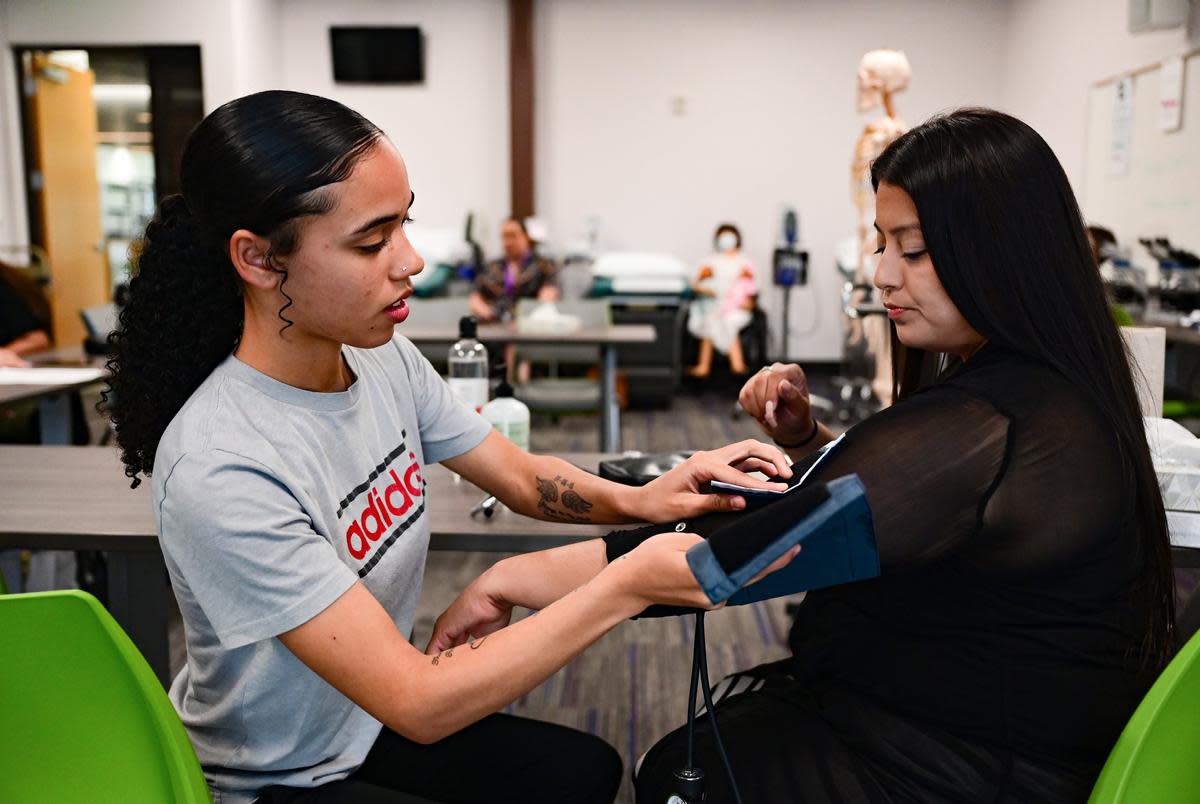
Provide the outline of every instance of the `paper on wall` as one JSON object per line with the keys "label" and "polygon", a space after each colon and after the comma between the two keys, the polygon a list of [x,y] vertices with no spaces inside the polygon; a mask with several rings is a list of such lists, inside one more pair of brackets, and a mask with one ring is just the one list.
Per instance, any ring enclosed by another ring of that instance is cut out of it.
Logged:
{"label": "paper on wall", "polygon": [[1134,82],[1132,76],[1126,76],[1115,83],[1115,98],[1113,112],[1113,130],[1110,154],[1110,174],[1114,176],[1128,176],[1130,166],[1134,112]]}
{"label": "paper on wall", "polygon": [[1181,55],[1162,61],[1160,81],[1159,118],[1159,129],[1165,132],[1177,131],[1181,127],[1184,78],[1184,60]]}

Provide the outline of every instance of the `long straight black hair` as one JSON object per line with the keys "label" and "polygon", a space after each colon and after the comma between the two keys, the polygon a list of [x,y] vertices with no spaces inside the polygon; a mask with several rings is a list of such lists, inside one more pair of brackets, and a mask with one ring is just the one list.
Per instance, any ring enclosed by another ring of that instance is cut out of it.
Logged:
{"label": "long straight black hair", "polygon": [[190,134],[181,159],[181,194],[164,198],[134,251],[135,269],[117,332],[112,336],[111,380],[103,404],[113,419],[127,474],[137,486],[140,474],[151,474],[159,440],[173,417],[214,368],[234,350],[241,336],[244,312],[240,280],[228,255],[230,237],[243,228],[269,239],[268,266],[280,274],[282,329],[290,325],[285,312],[291,301],[284,288],[288,272],[275,259],[291,254],[299,243],[298,219],[329,212],[333,201],[322,189],[349,177],[356,164],[382,135],[379,129],[355,111],[327,98],[289,91],[267,91],[230,101],[209,114]]}
{"label": "long straight black hair", "polygon": [[[1051,366],[1095,404],[1115,435],[1146,568],[1144,587],[1150,609],[1145,656],[1159,668],[1171,658],[1174,639],[1174,587],[1166,518],[1124,343],[1110,313],[1077,203],[1063,168],[1046,142],[1030,126],[1008,115],[988,109],[968,108],[937,116],[899,137],[872,165],[872,186],[885,183],[902,188],[914,201],[932,264],[949,297],[970,325],[986,339]],[[908,394],[930,376],[931,354],[901,346],[893,353],[898,399]]]}

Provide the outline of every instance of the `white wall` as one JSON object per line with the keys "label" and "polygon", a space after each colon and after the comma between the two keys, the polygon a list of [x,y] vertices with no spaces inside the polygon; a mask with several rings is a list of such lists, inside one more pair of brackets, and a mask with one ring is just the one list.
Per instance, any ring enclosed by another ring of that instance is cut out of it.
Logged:
{"label": "white wall", "polygon": [[[286,88],[329,96],[352,106],[387,131],[405,156],[418,199],[413,215],[423,224],[461,228],[468,210],[483,210],[489,223],[484,233],[494,240],[498,218],[507,213],[509,184],[507,9],[499,0],[457,0],[453,3],[358,0],[333,4],[316,0],[207,0],[202,4],[173,0],[107,0],[87,3],[68,0],[0,0],[0,109],[3,113],[0,128],[0,243],[25,242],[27,228],[23,190],[18,107],[11,48],[15,44],[113,45],[118,44],[200,44],[206,112],[233,98],[263,89]],[[333,24],[413,24],[422,27],[426,37],[426,84],[412,87],[339,85],[333,82],[328,27]]]}
{"label": "white wall", "polygon": [[1087,99],[1092,83],[1118,73],[1152,63],[1200,44],[1200,5],[1194,0],[1189,29],[1128,33],[1128,0],[1011,0],[1008,35],[1004,50],[1003,102],[1005,110],[1026,121],[1046,139],[1058,156],[1080,198],[1086,159]]}
{"label": "white wall", "polygon": [[230,12],[233,41],[234,75],[233,93],[225,100],[281,86],[282,59],[281,54],[283,42],[281,34],[282,10],[282,0],[231,0]]}
{"label": "white wall", "polygon": [[[1200,45],[1200,0],[1192,0],[1188,27],[1132,34],[1128,32],[1128,0],[1013,0],[1005,52],[1004,103],[1006,110],[1024,120],[1040,132],[1059,157],[1078,197],[1084,217],[1114,230],[1120,242],[1131,248],[1132,261],[1146,271],[1150,283],[1158,282],[1158,264],[1134,239],[1146,234],[1139,221],[1114,219],[1101,208],[1089,210],[1087,180],[1089,113],[1088,102],[1094,82],[1156,62]],[[1191,127],[1170,136],[1186,138],[1200,150],[1200,132]],[[1185,240],[1176,244],[1194,249],[1196,243]],[[1198,219],[1192,229],[1200,228]]]}
{"label": "white wall", "polygon": [[[286,0],[282,16],[282,87],[333,97],[358,111],[385,130],[405,158],[417,199],[413,214],[419,225],[462,228],[469,210],[484,212],[484,248],[498,249],[498,219],[507,214],[509,205],[508,28],[506,3],[493,0],[416,1],[400,3],[383,0],[347,0],[335,4],[319,0]],[[363,24],[418,25],[424,33],[426,83],[414,86],[379,86],[338,84],[333,81],[328,26]]]}
{"label": "white wall", "polygon": [[105,0],[101,2],[79,2],[75,0],[0,0],[0,144],[4,149],[0,169],[0,245],[28,242],[20,138],[19,98],[15,78],[16,71],[12,50],[13,45],[91,45],[200,44],[206,111],[238,95],[239,79],[236,72],[239,60],[235,53],[234,4],[247,8],[274,0],[207,0],[202,5],[179,2],[136,0]]}
{"label": "white wall", "polygon": [[[906,50],[915,73],[910,90],[897,97],[898,111],[911,125],[942,109],[967,104],[997,105],[1001,98],[1002,54],[1008,4],[999,0],[908,0],[904,3],[827,0],[794,3],[760,0],[733,4],[716,0],[610,0],[601,4],[543,0],[537,6],[537,204],[556,236],[580,235],[589,216],[601,217],[607,246],[664,251],[694,263],[709,251],[714,224],[729,219],[741,226],[749,255],[765,273],[778,235],[783,204],[794,205],[800,215],[802,239],[811,252],[811,286],[793,291],[789,358],[832,361],[841,358],[840,284],[833,262],[834,243],[854,232],[856,214],[851,202],[849,169],[854,145],[869,116],[856,114],[856,68],[864,51],[885,46]],[[774,328],[780,322],[778,290],[771,289],[763,299]],[[676,95],[686,99],[686,115],[673,116],[671,102]],[[778,337],[773,332],[770,351],[777,352]]]}
{"label": "white wall", "polygon": [[[742,226],[750,255],[766,270],[784,204],[800,212],[803,241],[812,254],[812,285],[793,292],[791,358],[837,359],[841,341],[833,248],[855,225],[848,178],[851,149],[867,118],[854,111],[854,74],[862,52],[882,45],[907,50],[915,72],[911,89],[898,97],[899,112],[911,125],[942,109],[967,104],[997,105],[1022,117],[1046,136],[1077,184],[1084,173],[1087,86],[1094,80],[1200,44],[1200,14],[1193,12],[1190,33],[1178,30],[1134,35],[1126,33],[1127,0],[752,0],[735,4],[713,0],[540,0],[536,7],[536,189],[539,210],[558,242],[582,235],[588,217],[599,217],[608,246],[660,250],[694,262],[706,253],[713,224],[728,218]],[[496,222],[509,211],[507,18],[504,0],[351,0],[336,4],[313,0],[103,0],[0,0],[0,243],[23,241],[26,229],[12,44],[200,44],[206,110],[238,95],[278,86],[333,96],[359,110],[389,133],[409,162],[418,201],[414,214],[422,224],[458,227],[468,209],[483,212],[489,248],[494,251]],[[427,36],[427,83],[419,87],[346,86],[332,83],[327,26],[337,24],[419,24]],[[763,298],[774,324],[779,322],[777,292]],[[676,97],[685,99],[685,115],[671,112]]]}

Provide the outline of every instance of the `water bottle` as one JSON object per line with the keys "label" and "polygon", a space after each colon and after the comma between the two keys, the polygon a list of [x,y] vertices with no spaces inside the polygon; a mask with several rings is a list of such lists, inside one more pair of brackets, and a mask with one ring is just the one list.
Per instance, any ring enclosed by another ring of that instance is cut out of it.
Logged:
{"label": "water bottle", "polygon": [[502,380],[496,391],[496,397],[481,408],[481,414],[497,431],[525,451],[529,452],[530,424],[530,412],[528,407],[513,396],[513,387],[506,381]]}
{"label": "water bottle", "polygon": [[447,380],[451,390],[457,397],[477,412],[488,402],[488,356],[485,346],[477,340],[477,320],[472,316],[463,316],[459,323],[459,340],[451,347],[448,357],[449,375]]}

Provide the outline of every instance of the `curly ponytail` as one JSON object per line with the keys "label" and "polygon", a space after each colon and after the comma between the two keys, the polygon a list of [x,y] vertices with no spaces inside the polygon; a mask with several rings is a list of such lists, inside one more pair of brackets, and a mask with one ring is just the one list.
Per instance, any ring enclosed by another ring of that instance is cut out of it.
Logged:
{"label": "curly ponytail", "polygon": [[112,357],[107,365],[113,374],[105,404],[112,414],[126,472],[138,485],[137,473],[151,473],[158,440],[177,411],[214,368],[235,348],[241,332],[243,313],[240,285],[230,262],[212,244],[204,242],[182,196],[164,198],[135,253],[136,272],[131,281],[128,300],[120,315],[120,326],[111,339]]}
{"label": "curly ponytail", "polygon": [[158,443],[170,422],[201,383],[235,349],[242,332],[244,310],[240,280],[228,256],[229,238],[242,228],[270,239],[269,260],[293,252],[298,242],[297,219],[328,212],[333,203],[320,188],[347,179],[356,163],[382,135],[379,129],[356,112],[332,100],[295,92],[269,91],[230,101],[206,117],[190,135],[181,162],[182,194],[164,198],[134,252],[134,272],[118,330],[111,337],[113,355],[108,364],[112,376],[102,404],[112,417],[127,476],[135,487],[153,470]]}

